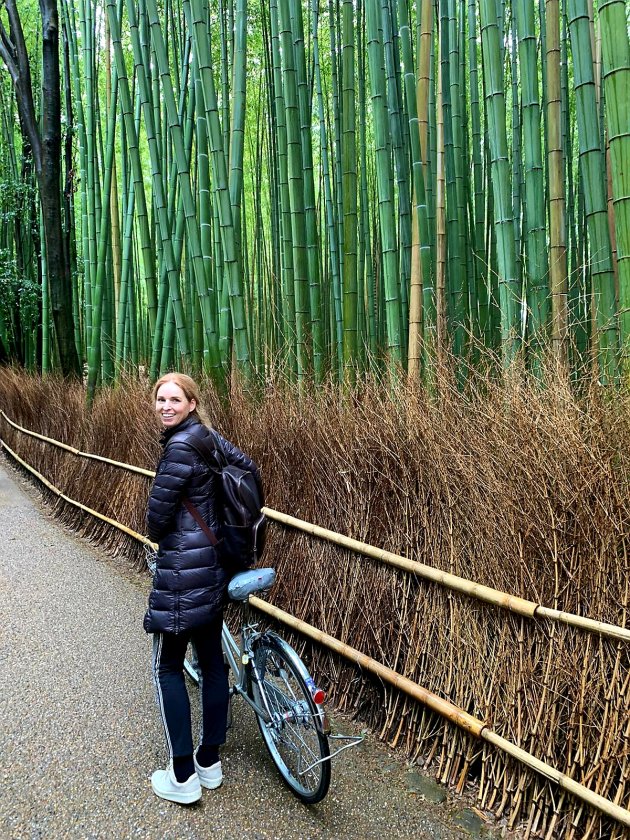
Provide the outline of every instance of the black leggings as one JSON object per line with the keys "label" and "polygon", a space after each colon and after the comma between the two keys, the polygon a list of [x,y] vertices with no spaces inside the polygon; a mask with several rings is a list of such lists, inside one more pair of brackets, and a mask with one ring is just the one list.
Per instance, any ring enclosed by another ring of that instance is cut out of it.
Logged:
{"label": "black leggings", "polygon": [[228,682],[221,647],[222,616],[211,624],[181,634],[155,633],[153,645],[153,671],[159,708],[164,726],[170,759],[191,756],[194,749],[192,734],[190,704],[185,682],[183,664],[188,643],[192,641],[196,648],[199,669],[201,674],[200,687],[202,706],[202,725],[199,743],[205,746],[218,746],[225,742],[228,701]]}

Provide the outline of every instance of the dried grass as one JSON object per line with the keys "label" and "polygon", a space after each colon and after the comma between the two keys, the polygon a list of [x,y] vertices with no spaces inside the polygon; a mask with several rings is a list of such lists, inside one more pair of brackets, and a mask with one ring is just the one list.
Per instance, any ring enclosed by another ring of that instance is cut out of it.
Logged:
{"label": "dried grass", "polygon": [[[434,395],[402,384],[395,393],[371,379],[351,391],[328,386],[306,393],[276,385],[254,398],[236,387],[227,408],[205,387],[208,413],[219,430],[249,452],[263,468],[269,506],[353,537],[545,605],[623,626],[627,625],[630,503],[630,395],[591,389],[579,397],[551,370],[544,388],[528,381],[516,367],[502,383],[481,377],[462,394],[443,371]],[[271,525],[267,561],[278,567],[278,582],[272,594],[275,604],[386,664],[484,720],[499,733],[601,794],[629,808],[630,665],[627,647],[558,625],[537,623],[453,593],[299,533]],[[479,805],[526,827],[526,834],[553,838],[622,837],[624,831],[539,778],[342,661],[294,637],[293,642],[315,659],[315,668],[337,705],[355,714],[415,760],[434,765],[441,779],[461,790],[470,780],[477,785]],[[101,393],[90,415],[85,411],[82,387],[50,378],[42,380],[11,368],[0,370],[0,405],[14,421],[87,451],[153,469],[159,450],[147,389],[133,380]],[[119,469],[81,459],[15,432],[0,420],[0,430],[5,440],[65,493],[142,532],[149,481]],[[90,538],[140,563],[141,550],[129,539],[55,500],[61,518]]]}

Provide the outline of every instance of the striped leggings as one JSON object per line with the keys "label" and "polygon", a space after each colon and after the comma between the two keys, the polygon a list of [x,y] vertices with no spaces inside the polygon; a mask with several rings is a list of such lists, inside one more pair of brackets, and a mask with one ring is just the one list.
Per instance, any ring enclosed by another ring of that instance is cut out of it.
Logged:
{"label": "striped leggings", "polygon": [[179,634],[155,633],[153,641],[153,673],[158,703],[164,727],[170,759],[191,756],[194,750],[192,732],[190,703],[184,676],[183,665],[189,640],[194,643],[197,651],[202,709],[199,744],[218,746],[225,742],[228,701],[228,684],[221,646],[222,616],[209,625]]}

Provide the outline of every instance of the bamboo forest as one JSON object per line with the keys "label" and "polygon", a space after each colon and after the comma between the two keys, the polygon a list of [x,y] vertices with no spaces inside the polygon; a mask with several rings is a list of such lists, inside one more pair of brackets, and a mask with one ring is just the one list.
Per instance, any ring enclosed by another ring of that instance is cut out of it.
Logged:
{"label": "bamboo forest", "polygon": [[547,350],[574,373],[593,363],[606,383],[623,378],[630,351],[630,53],[625,0],[540,0],[416,3],[405,0],[260,0],[59,0],[4,0],[0,5],[0,162],[0,357],[37,370],[87,375],[89,390],[140,368],[153,376],[174,366],[206,374],[220,387],[232,370],[249,377],[324,380],[367,369],[394,367],[422,380],[442,348],[472,365],[485,348],[504,366],[521,353],[534,375]]}
{"label": "bamboo forest", "polygon": [[[277,569],[277,584],[250,604],[262,627],[279,627],[316,675],[333,712],[368,730],[388,756],[377,762],[383,803],[397,783],[386,767],[390,757],[429,774],[455,795],[476,801],[476,817],[527,840],[625,840],[630,826],[630,3],[620,0],[0,0],[0,528],[27,475],[59,522],[98,545],[98,567],[115,560],[113,578],[148,585],[147,500],[160,450],[151,386],[166,371],[182,371],[197,379],[209,423],[261,468],[269,529],[263,562]],[[334,798],[300,812],[299,836],[340,837],[338,814],[357,814],[373,788],[360,771],[336,774],[349,755],[368,756],[361,747],[332,763]],[[27,562],[0,559],[0,580],[10,602],[38,568],[57,580],[50,538]],[[65,589],[82,621],[101,614],[81,602],[88,560]],[[143,723],[128,741],[108,734],[100,742],[152,755]],[[39,783],[31,806],[45,814],[28,835],[39,837],[56,806]],[[31,501],[21,530],[39,534],[39,512]],[[134,803],[124,824],[143,827],[147,813]],[[228,797],[249,802],[253,763],[241,771],[249,786]],[[91,809],[98,818],[121,803],[107,786],[107,804]],[[403,823],[391,798],[392,838]],[[406,805],[426,805],[402,783]],[[83,691],[83,669],[75,668],[73,690]],[[45,775],[62,772],[46,754]],[[236,767],[243,753],[233,750],[225,767]],[[116,661],[136,662],[121,645]],[[182,836],[179,826],[153,836]],[[74,789],[64,776],[55,791]]]}

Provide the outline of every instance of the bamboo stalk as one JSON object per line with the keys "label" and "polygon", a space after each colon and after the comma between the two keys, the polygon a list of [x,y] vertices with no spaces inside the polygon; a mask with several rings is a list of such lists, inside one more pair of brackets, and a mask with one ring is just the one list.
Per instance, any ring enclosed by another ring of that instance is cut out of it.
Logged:
{"label": "bamboo stalk", "polygon": [[557,784],[563,789],[624,825],[630,826],[630,812],[599,795],[509,741],[490,729],[481,721],[449,702],[355,649],[301,620],[253,595],[250,599],[251,605],[257,609],[350,660],[363,669],[370,672],[413,697],[469,733],[492,744],[531,769]]}
{"label": "bamboo stalk", "polygon": [[63,493],[51,483],[40,473],[31,466],[12,450],[1,437],[0,439],[0,445],[19,463],[32,474],[38,478],[48,489],[60,498],[72,505],[77,507],[84,511],[109,524],[144,544],[149,546],[156,547],[147,537],[108,517],[98,512],[67,496]]}

